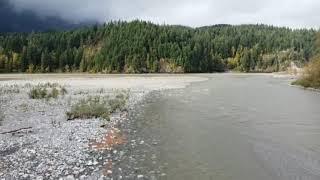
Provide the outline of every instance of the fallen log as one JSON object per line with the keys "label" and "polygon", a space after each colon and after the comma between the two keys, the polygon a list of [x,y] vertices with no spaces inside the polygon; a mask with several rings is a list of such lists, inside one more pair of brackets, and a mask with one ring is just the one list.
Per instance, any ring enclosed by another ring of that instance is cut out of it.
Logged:
{"label": "fallen log", "polygon": [[25,130],[32,129],[32,127],[28,127],[24,128],[20,128],[18,129],[5,132],[1,132],[0,134],[9,134],[18,133],[20,131]]}

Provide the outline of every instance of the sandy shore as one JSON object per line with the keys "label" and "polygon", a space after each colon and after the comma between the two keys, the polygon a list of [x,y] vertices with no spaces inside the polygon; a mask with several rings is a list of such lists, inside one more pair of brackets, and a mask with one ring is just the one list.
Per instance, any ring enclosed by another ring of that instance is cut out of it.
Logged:
{"label": "sandy shore", "polygon": [[129,89],[156,90],[163,89],[182,88],[191,83],[192,82],[203,81],[207,78],[198,76],[186,75],[122,75],[111,75],[71,74],[5,74],[0,76],[0,85],[10,85],[14,84],[21,85],[28,83],[35,84],[46,82],[57,83],[64,85],[70,86],[73,88],[85,88],[90,89],[101,88],[114,89],[112,88]]}
{"label": "sandy shore", "polygon": [[[130,115],[147,94],[153,91],[176,88],[183,88],[193,82],[205,81],[206,77],[187,75],[136,75],[132,76],[118,75],[68,75],[64,74],[58,75],[54,74],[44,75],[6,74],[0,76],[0,112],[4,115],[0,127],[0,179],[55,179],[59,178],[68,179],[106,179],[110,178],[119,179],[133,179],[147,176],[140,174],[130,167],[113,169],[115,163],[119,163],[123,159],[130,159],[130,149],[138,145],[130,127],[131,120]],[[98,119],[67,121],[66,114],[72,103],[84,97],[93,95],[104,96],[110,96],[120,89],[130,90],[127,106],[128,112],[119,112],[112,115],[111,120],[104,128],[100,127],[106,123]],[[35,100],[29,98],[28,93],[32,87],[38,84],[49,82],[65,86],[69,93],[56,99],[46,100]],[[7,132],[23,128],[20,132],[6,133]]]}

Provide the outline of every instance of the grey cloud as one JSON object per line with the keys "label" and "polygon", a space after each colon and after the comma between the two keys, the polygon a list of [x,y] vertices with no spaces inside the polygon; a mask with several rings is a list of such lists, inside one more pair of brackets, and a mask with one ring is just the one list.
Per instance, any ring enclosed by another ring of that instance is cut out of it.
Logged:
{"label": "grey cloud", "polygon": [[41,16],[59,16],[67,20],[75,21],[92,20],[104,21],[115,20],[128,20],[137,19],[150,20],[156,23],[177,24],[187,25],[192,27],[215,24],[255,24],[259,23],[268,24],[273,24],[279,26],[318,28],[319,24],[320,15],[319,11],[320,7],[320,1],[316,0],[248,0],[170,0],[10,0],[15,6],[17,10],[22,10],[26,9],[34,11]]}

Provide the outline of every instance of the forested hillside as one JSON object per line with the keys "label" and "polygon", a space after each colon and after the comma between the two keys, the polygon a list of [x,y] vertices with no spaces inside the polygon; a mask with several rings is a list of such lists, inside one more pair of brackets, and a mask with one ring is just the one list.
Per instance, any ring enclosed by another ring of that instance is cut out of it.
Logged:
{"label": "forested hillside", "polygon": [[170,72],[220,72],[232,69],[245,72],[271,72],[285,70],[293,60],[300,67],[308,61],[312,55],[316,32],[312,30],[294,30],[287,28],[281,28],[263,25],[242,25],[238,26],[226,25],[218,25],[209,27],[193,28],[179,26],[157,25],[151,23],[139,21],[131,22],[112,22],[104,25],[70,31],[38,33],[12,33],[0,35],[0,72],[92,72],[115,73]]}

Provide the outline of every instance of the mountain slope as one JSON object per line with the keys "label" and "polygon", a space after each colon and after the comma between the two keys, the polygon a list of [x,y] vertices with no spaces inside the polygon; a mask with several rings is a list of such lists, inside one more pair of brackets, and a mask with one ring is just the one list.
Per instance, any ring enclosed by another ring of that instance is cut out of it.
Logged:
{"label": "mountain slope", "polygon": [[314,51],[313,46],[315,39],[315,31],[303,29],[299,30],[262,25],[241,25],[237,26],[227,25],[220,25],[202,28],[194,28],[175,26],[158,25],[142,21],[123,22],[119,21],[99,26],[95,26],[68,31],[40,33],[12,33],[0,35],[0,72],[93,72],[116,73],[182,73],[219,72],[227,70],[233,70],[247,72],[268,72],[285,71],[293,62],[300,67],[308,62]]}

